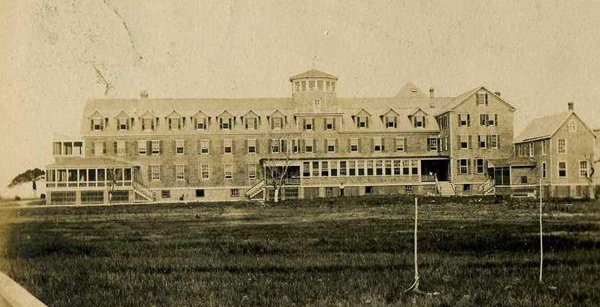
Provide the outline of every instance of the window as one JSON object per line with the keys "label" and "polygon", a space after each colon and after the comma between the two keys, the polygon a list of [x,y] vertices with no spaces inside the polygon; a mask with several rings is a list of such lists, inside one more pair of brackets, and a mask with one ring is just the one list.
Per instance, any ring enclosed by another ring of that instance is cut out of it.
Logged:
{"label": "window", "polygon": [[463,184],[463,191],[470,191],[471,189],[471,184]]}
{"label": "window", "polygon": [[314,91],[315,85],[315,81],[311,80],[309,80],[309,89],[310,91]]}
{"label": "window", "polygon": [[479,174],[484,174],[485,168],[485,160],[480,158],[477,158],[476,161],[476,173]]}
{"label": "window", "polygon": [[248,166],[248,171],[247,169],[248,174],[248,178],[251,179],[256,179],[257,177],[257,164],[255,163],[249,163]]}
{"label": "window", "polygon": [[247,142],[247,147],[248,153],[253,154],[253,153],[257,153],[257,144],[256,146],[257,141],[254,139],[249,139]]}
{"label": "window", "polygon": [[401,152],[405,152],[406,150],[406,138],[404,137],[398,137],[394,140],[396,140],[396,151]]}
{"label": "window", "polygon": [[91,124],[92,128],[90,128],[94,131],[102,131],[104,128],[104,119],[100,118],[95,118],[91,120]]}
{"label": "window", "polygon": [[469,172],[469,167],[470,161],[467,159],[458,159],[459,174],[468,174]]}
{"label": "window", "polygon": [[368,117],[366,116],[359,116],[356,121],[357,125],[357,128],[368,128]]}
{"label": "window", "polygon": [[294,86],[295,84],[295,92],[299,92],[300,90],[300,83],[299,81],[295,81]]}
{"label": "window", "polygon": [[364,160],[361,160],[357,161],[357,167],[358,171],[357,171],[359,176],[364,176],[365,174],[365,162]]}
{"label": "window", "polygon": [[327,152],[330,153],[335,153],[336,151],[336,146],[337,140],[335,139],[327,139],[326,142],[327,148]]}
{"label": "window", "polygon": [[440,129],[448,129],[448,116],[446,115],[439,117],[439,123]]}
{"label": "window", "polygon": [[200,167],[200,178],[204,180],[210,179],[209,178],[209,173],[210,175],[209,169],[209,165],[207,164],[201,164]]}
{"label": "window", "polygon": [[325,118],[324,121],[325,130],[335,130],[335,119],[333,118]]}
{"label": "window", "polygon": [[431,151],[437,151],[438,145],[438,139],[434,137],[428,137],[427,142],[428,146],[428,150]]}
{"label": "window", "polygon": [[478,135],[478,140],[479,148],[484,149],[488,148],[487,147],[487,136],[485,135]]}
{"label": "window", "polygon": [[348,175],[351,176],[356,176],[356,164],[357,164],[355,160],[350,160],[348,164]]}
{"label": "window", "polygon": [[206,130],[207,128],[207,118],[203,117],[197,117],[196,116],[194,125],[196,130]]}
{"label": "window", "polygon": [[159,181],[160,179],[160,165],[151,165],[149,166],[150,170],[150,176],[152,181]]}
{"label": "window", "polygon": [[402,175],[410,175],[410,161],[408,160],[402,160]]}
{"label": "window", "polygon": [[547,166],[546,162],[542,162],[542,178],[547,178]]}
{"label": "window", "polygon": [[334,177],[338,175],[338,161],[330,161],[330,176],[332,176]]}
{"label": "window", "polygon": [[414,127],[417,128],[425,128],[425,117],[423,116],[414,116]]}
{"label": "window", "polygon": [[209,140],[207,139],[203,139],[201,140],[200,141],[200,153],[203,154],[209,154]]}
{"label": "window", "polygon": [[147,144],[146,140],[138,140],[138,154],[141,155],[146,155],[147,153]]}
{"label": "window", "polygon": [[314,177],[318,177],[320,175],[319,168],[319,161],[313,161],[312,164],[312,176]]}
{"label": "window", "polygon": [[565,161],[559,161],[558,164],[558,177],[561,178],[566,178],[567,176],[567,165]]}
{"label": "window", "polygon": [[385,175],[392,175],[392,160],[385,160],[385,166],[384,164],[385,170]]}
{"label": "window", "polygon": [[326,81],[325,84],[326,82],[326,90],[329,91],[330,91],[330,81]]}
{"label": "window", "polygon": [[232,128],[233,122],[233,118],[229,117],[219,117],[219,126],[220,130],[231,130]]}
{"label": "window", "polygon": [[411,185],[406,185],[405,187],[404,185],[405,191],[405,193],[409,193],[409,194],[413,192],[413,186]]}
{"label": "window", "polygon": [[369,176],[373,176],[374,174],[374,161],[372,160],[368,160],[366,161],[367,167],[367,175]]}
{"label": "window", "polygon": [[161,198],[165,199],[166,197],[166,199],[171,198],[171,195],[170,190],[161,190]]}
{"label": "window", "polygon": [[329,166],[328,161],[321,161],[321,176],[325,177],[329,176]]}
{"label": "window", "polygon": [[203,198],[205,196],[205,192],[204,189],[197,189],[196,188],[195,193],[196,198]]}
{"label": "window", "polygon": [[382,176],[384,173],[384,162],[385,161],[377,159],[375,163],[376,169],[376,175],[378,176]]}
{"label": "window", "polygon": [[393,163],[393,167],[394,175],[401,175],[401,160],[394,160]]}
{"label": "window", "polygon": [[365,195],[372,195],[373,193],[373,186],[365,186]]}
{"label": "window", "polygon": [[245,129],[251,129],[256,130],[258,127],[258,117],[257,117],[253,115],[250,115],[246,117],[245,116],[244,121]]}
{"label": "window", "polygon": [[476,94],[476,103],[478,106],[481,105],[488,105],[488,93],[482,92]]}
{"label": "window", "polygon": [[130,122],[128,118],[127,118],[122,117],[117,119],[117,126],[119,131],[126,131],[130,129]]}
{"label": "window", "polygon": [[570,120],[568,126],[569,133],[570,132],[576,132],[577,130],[577,126],[575,120]]}
{"label": "window", "polygon": [[152,155],[159,155],[161,153],[160,142],[159,140],[152,140],[151,143]]}
{"label": "window", "polygon": [[240,196],[239,191],[239,189],[235,188],[237,189],[230,189],[230,197],[236,198]]}
{"label": "window", "polygon": [[489,136],[490,138],[489,143],[489,147],[493,149],[498,149],[499,147],[499,136],[497,135],[491,135]]}
{"label": "window", "polygon": [[302,81],[301,83],[302,87],[302,91],[306,91],[306,81]]}
{"label": "window", "polygon": [[419,173],[419,160],[411,160],[412,175],[418,175]]}
{"label": "window", "polygon": [[307,153],[313,153],[314,150],[313,139],[304,139],[304,151]]}
{"label": "window", "polygon": [[175,153],[178,155],[183,155],[184,153],[184,144],[185,144],[184,140],[176,140],[175,143]]}
{"label": "window", "polygon": [[153,118],[151,117],[144,117],[146,118],[142,118],[142,130],[145,131],[154,130],[155,128],[155,122]]}
{"label": "window", "polygon": [[470,125],[470,114],[458,114],[459,124],[459,126],[465,126],[469,127]]}
{"label": "window", "polygon": [[316,110],[320,109],[322,102],[320,98],[315,98],[313,101],[313,105]]}
{"label": "window", "polygon": [[541,143],[541,153],[543,157],[544,155],[545,157],[546,153],[547,140],[542,140]]}
{"label": "window", "polygon": [[60,142],[54,142],[53,145],[53,155],[61,155],[62,153],[62,143]]}
{"label": "window", "polygon": [[373,141],[373,151],[376,152],[380,152],[384,151],[384,149],[383,142],[381,137],[377,137],[372,139]]}
{"label": "window", "polygon": [[303,121],[303,130],[306,131],[310,131],[314,130],[314,119],[312,118],[304,118]]}
{"label": "window", "polygon": [[270,142],[270,149],[271,153],[279,153],[280,151],[280,140],[276,139],[272,139]]}
{"label": "window", "polygon": [[170,117],[168,118],[167,118],[169,130],[180,130],[182,127],[182,118],[180,117]]}
{"label": "window", "polygon": [[347,162],[345,161],[340,161],[339,164],[339,175],[342,176],[346,176],[347,174]]}
{"label": "window", "polygon": [[283,127],[283,121],[284,123],[283,117],[279,116],[277,116],[271,118],[271,128],[274,129],[282,129]]}
{"label": "window", "polygon": [[323,82],[322,80],[318,80],[317,83],[317,89],[320,91],[324,90],[323,89]]}
{"label": "window", "polygon": [[230,163],[225,163],[224,166],[224,178],[227,179],[233,179],[233,165]]}
{"label": "window", "polygon": [[354,139],[350,139],[350,144],[349,151],[353,153],[355,153],[359,151],[359,140],[356,138],[352,138]]}
{"label": "window", "polygon": [[385,124],[386,128],[397,128],[397,117],[393,115],[388,115],[386,116],[385,117]]}
{"label": "window", "polygon": [[497,126],[498,121],[497,118],[497,114],[480,114],[480,126]]}
{"label": "window", "polygon": [[579,167],[580,177],[588,177],[589,170],[588,169],[588,161],[582,160],[583,161],[579,161]]}
{"label": "window", "polygon": [[559,154],[566,154],[567,144],[566,139],[558,139],[558,143],[557,144],[558,148],[557,150]]}
{"label": "window", "polygon": [[177,181],[181,181],[185,180],[185,165],[175,165],[175,171],[176,179]]}
{"label": "window", "polygon": [[310,177],[311,175],[311,170],[310,168],[311,164],[312,163],[304,161],[306,162],[303,162],[302,172],[302,176],[305,177]]}
{"label": "window", "polygon": [[115,154],[121,156],[126,155],[126,145],[125,140],[119,140],[115,142]]}
{"label": "window", "polygon": [[460,149],[469,149],[470,147],[470,142],[471,136],[469,135],[459,135]]}
{"label": "window", "polygon": [[224,139],[223,142],[223,150],[225,154],[231,154],[232,152],[233,144],[233,140],[229,139]]}
{"label": "window", "polygon": [[535,153],[534,143],[532,142],[530,142],[529,145],[529,157],[534,157]]}
{"label": "window", "polygon": [[105,145],[104,147],[104,142],[100,141],[95,141],[94,144],[94,155],[99,156],[104,155],[106,152]]}

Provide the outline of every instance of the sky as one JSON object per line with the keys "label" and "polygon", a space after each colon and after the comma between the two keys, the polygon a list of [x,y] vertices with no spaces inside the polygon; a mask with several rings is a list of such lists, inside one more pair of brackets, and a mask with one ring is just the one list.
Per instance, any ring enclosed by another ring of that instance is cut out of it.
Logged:
{"label": "sky", "polygon": [[30,186],[14,189],[5,188],[12,178],[27,169],[52,164],[51,145],[54,134],[78,136],[86,99],[107,97],[132,98],[147,89],[150,97],[203,98],[290,97],[289,76],[314,68],[338,75],[338,97],[382,97],[395,95],[406,82],[413,82],[425,92],[433,86],[437,96],[456,96],[479,85],[502,92],[502,97],[515,107],[515,135],[519,134],[531,118],[566,111],[568,102],[573,101],[580,116],[593,128],[600,128],[600,34],[599,1],[311,1],[262,1],[50,0],[0,0],[0,176],[0,196],[31,195]]}

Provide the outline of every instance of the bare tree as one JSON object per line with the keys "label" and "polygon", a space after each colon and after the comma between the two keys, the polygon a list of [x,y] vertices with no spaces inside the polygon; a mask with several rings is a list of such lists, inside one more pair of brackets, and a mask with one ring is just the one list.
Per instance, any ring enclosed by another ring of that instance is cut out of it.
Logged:
{"label": "bare tree", "polygon": [[272,138],[269,141],[268,154],[261,161],[261,170],[263,177],[265,180],[265,199],[268,199],[268,189],[271,185],[274,190],[274,202],[279,202],[279,196],[286,183],[286,180],[290,164],[292,150],[291,139],[280,137]]}

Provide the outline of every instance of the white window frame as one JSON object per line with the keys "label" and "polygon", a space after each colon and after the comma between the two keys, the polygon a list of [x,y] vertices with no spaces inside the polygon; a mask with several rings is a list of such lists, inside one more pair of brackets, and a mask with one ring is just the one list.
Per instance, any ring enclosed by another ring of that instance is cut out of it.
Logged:
{"label": "white window frame", "polygon": [[425,126],[425,116],[419,115],[415,115],[413,119],[414,121],[414,128],[424,128]]}
{"label": "white window frame", "polygon": [[201,164],[200,167],[200,176],[201,180],[209,180],[210,178],[210,165],[208,164]]}
{"label": "white window frame", "polygon": [[542,156],[546,156],[546,152],[547,140],[542,140],[541,143],[541,154]]}
{"label": "white window frame", "polygon": [[479,106],[487,106],[489,103],[489,97],[488,93],[481,91],[483,92],[478,92],[476,95],[476,105]]}
{"label": "white window frame", "polygon": [[138,140],[137,145],[138,143],[138,155],[147,155],[148,151],[147,146],[147,141],[145,140]]}
{"label": "white window frame", "polygon": [[[459,149],[463,150],[470,149],[469,135],[465,134],[460,134],[462,135],[459,135],[460,146]],[[463,147],[463,143],[466,143],[467,146],[465,147]]]}
{"label": "white window frame", "polygon": [[373,140],[373,152],[383,152],[384,150],[383,142],[383,138],[379,137],[374,137]]}
{"label": "white window frame", "polygon": [[178,155],[184,155],[185,153],[185,141],[182,139],[177,139],[179,140],[175,140],[175,154]]}
{"label": "white window frame", "polygon": [[405,152],[406,150],[405,144],[406,142],[406,137],[396,137],[396,151],[399,152]]}
{"label": "white window frame", "polygon": [[[567,139],[561,138],[557,140],[557,153],[560,154],[566,154],[567,152]],[[561,145],[561,140],[563,144]]]}
{"label": "white window frame", "polygon": [[92,121],[92,131],[103,131],[104,129],[104,119],[102,118],[94,118],[90,121]]}
{"label": "white window frame", "polygon": [[247,150],[248,154],[256,154],[257,152],[257,140],[255,139],[248,139],[247,142]]}
{"label": "white window frame", "polygon": [[160,165],[150,165],[150,171],[151,181],[160,181],[161,174],[160,173]]}
{"label": "white window frame", "polygon": [[497,134],[493,134],[491,135],[490,136],[490,140],[488,148],[494,149],[498,149],[499,147],[498,135]]}
{"label": "white window frame", "polygon": [[389,129],[390,128],[397,128],[397,116],[393,115],[386,115],[385,118],[385,127]]}
{"label": "white window frame", "polygon": [[103,141],[94,141],[94,155],[96,156],[100,156],[104,155],[106,151],[105,146]]}
{"label": "white window frame", "polygon": [[[568,174],[568,168],[567,161],[558,161],[557,164],[558,178],[567,178]],[[563,176],[560,175],[562,168],[560,167],[561,163],[564,163],[564,167],[565,175]]]}
{"label": "white window frame", "polygon": [[255,163],[248,163],[248,170],[247,168],[248,179],[257,179],[257,164]]}
{"label": "white window frame", "polygon": [[233,170],[233,164],[231,163],[224,163],[223,167],[224,175],[224,179],[226,180],[230,180],[234,179]]}
{"label": "white window frame", "polygon": [[[465,174],[469,174],[469,159],[458,159],[459,167],[459,174],[463,175]],[[463,160],[465,163],[465,165],[462,165]],[[464,167],[464,171],[463,169]]]}
{"label": "white window frame", "polygon": [[335,118],[330,117],[326,117],[324,120],[325,130],[330,131],[336,130],[335,129]]}
{"label": "white window frame", "polygon": [[359,139],[357,138],[353,138],[351,139],[350,140],[350,146],[349,151],[352,153],[358,153],[359,151]]}
{"label": "white window frame", "polygon": [[482,149],[486,149],[488,148],[487,139],[488,136],[486,135],[478,135],[478,148]]}
{"label": "white window frame", "polygon": [[577,131],[577,125],[574,119],[571,119],[568,124],[568,131],[572,133]]}
{"label": "white window frame", "polygon": [[326,140],[327,146],[327,153],[335,153],[337,148],[336,147],[336,139],[331,138]]}
{"label": "white window frame", "polygon": [[201,139],[200,142],[200,154],[209,154],[210,152],[210,140],[208,139]]}
{"label": "white window frame", "polygon": [[116,143],[116,153],[118,156],[122,156],[126,155],[126,144],[125,140],[117,140]]}
{"label": "white window frame", "polygon": [[124,117],[120,117],[118,118],[117,119],[117,127],[119,131],[127,131],[130,129],[129,120],[128,118]]}
{"label": "white window frame", "polygon": [[207,118],[205,117],[196,117],[195,120],[195,127],[194,125],[195,130],[206,130],[207,128]]}
{"label": "white window frame", "polygon": [[[152,131],[156,128],[153,127],[155,126],[154,123],[155,119],[151,117],[144,117],[141,119],[142,123],[142,131]],[[145,121],[149,121],[149,123],[148,123]]]}
{"label": "white window frame", "polygon": [[428,151],[437,151],[438,149],[438,138],[436,137],[428,137],[427,140],[428,147]]}
{"label": "white window frame", "polygon": [[534,142],[530,142],[529,145],[529,157],[534,157],[535,155],[535,151]]}
{"label": "white window frame", "polygon": [[[458,115],[459,123],[459,127],[470,127],[470,114],[468,113],[459,113]],[[464,116],[464,120],[463,119]],[[463,123],[464,122],[464,125]]]}
{"label": "white window frame", "polygon": [[185,179],[185,165],[181,164],[177,164],[176,166],[175,164],[175,176],[177,181],[184,181]]}
{"label": "white window frame", "polygon": [[[481,158],[476,158],[475,160],[476,174],[484,174],[485,172],[485,159]],[[478,163],[481,162],[481,165]],[[481,170],[480,172],[480,168],[481,166]]]}
{"label": "white window frame", "polygon": [[161,153],[161,151],[160,140],[151,140],[151,154],[154,155],[160,155]]}
{"label": "white window frame", "polygon": [[360,129],[366,129],[368,126],[368,117],[366,116],[358,116],[357,119],[357,128]]}
{"label": "white window frame", "polygon": [[[586,160],[580,160],[578,164],[579,164],[579,176],[583,178],[587,178],[589,174],[589,162]],[[584,163],[585,164],[585,168],[582,168],[582,163]]]}
{"label": "white window frame", "polygon": [[223,142],[223,153],[226,154],[232,154],[233,152],[233,140],[231,139],[224,139]]}

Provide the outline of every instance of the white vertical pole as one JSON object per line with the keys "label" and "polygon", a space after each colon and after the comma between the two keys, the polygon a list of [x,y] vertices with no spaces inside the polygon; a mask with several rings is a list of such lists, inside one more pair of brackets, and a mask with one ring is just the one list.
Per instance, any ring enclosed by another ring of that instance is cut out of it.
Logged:
{"label": "white vertical pole", "polygon": [[415,199],[415,211],[414,232],[414,256],[415,274],[414,279],[415,277],[415,286],[414,291],[418,291],[419,282],[418,265],[418,242],[417,238],[418,238],[417,234],[418,230],[418,200],[416,196]]}
{"label": "white vertical pole", "polygon": [[540,183],[539,190],[540,188],[540,193],[539,200],[540,198],[539,209],[539,218],[540,238],[540,258],[539,279],[540,284],[542,281],[543,259],[543,238],[542,217],[542,212],[543,214],[542,207],[542,203],[543,205],[542,198],[542,180],[540,176]]}

